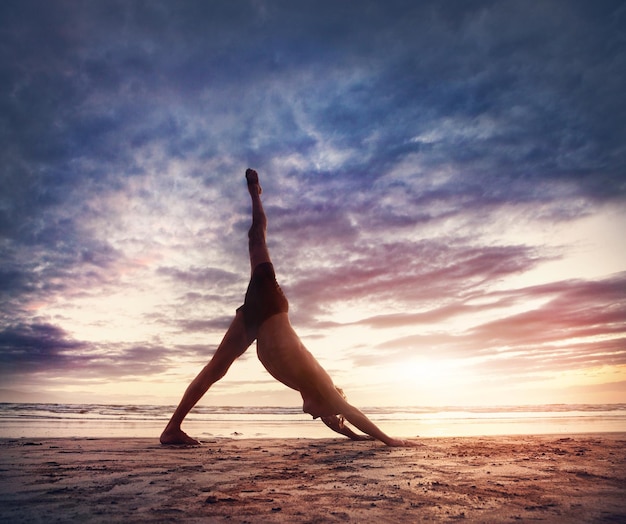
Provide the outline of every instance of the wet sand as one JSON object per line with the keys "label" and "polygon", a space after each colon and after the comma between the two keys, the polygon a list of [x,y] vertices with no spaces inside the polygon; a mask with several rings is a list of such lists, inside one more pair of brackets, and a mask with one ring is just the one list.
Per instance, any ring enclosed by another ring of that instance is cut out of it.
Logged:
{"label": "wet sand", "polygon": [[626,432],[559,436],[512,436],[418,439],[422,446],[415,448],[389,448],[377,442],[353,442],[342,439],[208,439],[200,447],[177,448],[158,445],[157,439],[0,439],[0,522],[321,522],[415,522],[424,521],[509,522],[513,521],[574,522],[626,522]]}

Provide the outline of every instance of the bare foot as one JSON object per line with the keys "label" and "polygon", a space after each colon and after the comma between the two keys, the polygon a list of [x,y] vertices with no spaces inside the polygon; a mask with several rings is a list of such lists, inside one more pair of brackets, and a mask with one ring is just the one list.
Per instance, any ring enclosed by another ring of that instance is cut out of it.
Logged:
{"label": "bare foot", "polygon": [[393,447],[419,447],[424,445],[422,444],[414,441],[401,439],[392,438],[391,441],[386,443],[388,446]]}
{"label": "bare foot", "polygon": [[258,195],[262,194],[262,189],[259,183],[258,176],[257,172],[255,170],[248,168],[245,174],[247,182],[249,188],[257,186],[258,190]]}
{"label": "bare foot", "polygon": [[160,440],[161,444],[168,445],[200,445],[199,441],[187,435],[186,433],[179,429],[177,430],[166,430],[160,435]]}

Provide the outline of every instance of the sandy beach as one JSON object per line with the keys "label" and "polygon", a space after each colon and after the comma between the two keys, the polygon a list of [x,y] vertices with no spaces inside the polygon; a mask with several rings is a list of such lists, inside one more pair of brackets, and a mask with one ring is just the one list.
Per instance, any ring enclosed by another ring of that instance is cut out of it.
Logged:
{"label": "sandy beach", "polygon": [[341,439],[208,439],[199,447],[178,448],[161,446],[156,439],[0,439],[0,522],[398,522],[441,521],[497,522],[518,521],[571,522],[626,522],[626,433],[557,436],[510,436],[419,439],[420,448],[388,448],[377,442],[353,442]]}

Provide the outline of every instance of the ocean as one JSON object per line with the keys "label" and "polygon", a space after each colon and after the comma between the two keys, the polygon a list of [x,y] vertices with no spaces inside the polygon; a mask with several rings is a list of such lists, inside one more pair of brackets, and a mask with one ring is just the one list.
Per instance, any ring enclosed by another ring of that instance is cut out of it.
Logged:
{"label": "ocean", "polygon": [[[435,437],[626,432],[626,404],[578,405],[560,405],[473,407],[376,407],[362,409],[384,432],[397,437]],[[158,405],[52,404],[30,403],[0,403],[0,438],[36,438],[71,437],[79,438],[128,437],[158,437],[176,406]],[[197,406],[188,416],[182,428],[189,434],[199,439],[224,438],[331,438],[337,435],[320,422],[303,413],[300,407],[219,407]]]}

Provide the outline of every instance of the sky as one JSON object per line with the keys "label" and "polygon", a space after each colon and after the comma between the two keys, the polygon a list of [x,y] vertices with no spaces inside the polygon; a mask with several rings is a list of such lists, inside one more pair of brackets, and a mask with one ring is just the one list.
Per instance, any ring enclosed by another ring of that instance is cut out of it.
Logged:
{"label": "sky", "polygon": [[[291,321],[304,343],[358,407],[626,402],[626,5],[618,1],[261,1],[4,1],[0,12],[0,401],[176,404],[189,382],[211,357],[243,298],[250,274],[246,243],[251,209],[243,172],[250,166],[259,172],[268,220],[268,243],[279,282],[289,299]],[[299,406],[300,395],[271,379],[251,347],[201,401],[205,405]]]}

